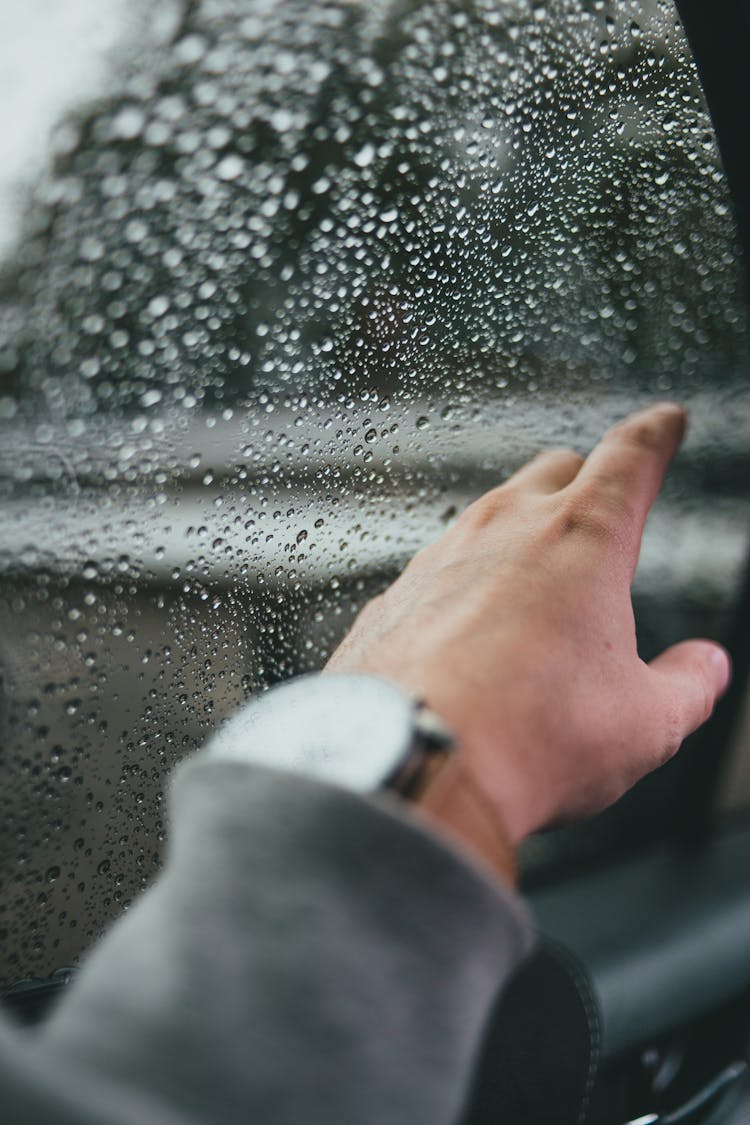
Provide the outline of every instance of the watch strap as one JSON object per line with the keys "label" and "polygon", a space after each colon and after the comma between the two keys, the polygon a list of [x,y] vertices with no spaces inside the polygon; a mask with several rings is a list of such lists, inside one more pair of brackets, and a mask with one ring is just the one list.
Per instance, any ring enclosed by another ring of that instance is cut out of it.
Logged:
{"label": "watch strap", "polygon": [[452,733],[439,717],[422,702],[417,700],[413,704],[411,739],[408,753],[384,783],[384,788],[394,790],[407,800],[418,801],[424,792],[427,785],[455,749],[455,740]]}

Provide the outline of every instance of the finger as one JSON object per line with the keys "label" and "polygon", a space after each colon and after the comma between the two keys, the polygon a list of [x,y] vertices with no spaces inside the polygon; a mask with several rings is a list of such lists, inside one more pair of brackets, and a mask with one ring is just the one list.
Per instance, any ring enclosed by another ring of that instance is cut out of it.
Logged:
{"label": "finger", "polygon": [[574,480],[584,462],[583,457],[571,450],[559,449],[541,452],[513,475],[506,483],[519,486],[526,490],[544,493],[553,493],[565,487]]}
{"label": "finger", "polygon": [[668,718],[670,750],[675,751],[684,739],[707,720],[718,700],[728,687],[731,677],[731,663],[728,653],[720,646],[707,640],[690,640],[674,645],[650,662],[650,668],[657,678]]}
{"label": "finger", "polygon": [[614,515],[619,524],[620,538],[632,543],[636,557],[630,561],[635,564],[646,519],[661,486],[667,466],[680,444],[686,428],[686,414],[683,408],[673,403],[662,403],[633,414],[606,433],[601,441],[589,455],[576,478],[574,490],[585,502],[586,509],[593,514]]}

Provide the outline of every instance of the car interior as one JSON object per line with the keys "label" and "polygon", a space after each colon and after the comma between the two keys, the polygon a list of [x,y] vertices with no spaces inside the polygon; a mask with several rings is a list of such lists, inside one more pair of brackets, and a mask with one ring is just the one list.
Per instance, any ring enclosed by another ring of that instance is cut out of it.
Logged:
{"label": "car interior", "polygon": [[160,871],[166,836],[162,797],[172,769],[248,696],[323,664],[364,604],[473,500],[541,449],[568,445],[585,454],[609,424],[658,397],[686,404],[691,426],[648,525],[632,595],[642,659],[689,635],[720,639],[733,654],[734,683],[713,717],[670,762],[596,819],[532,837],[521,848],[521,879],[542,939],[538,951],[497,1000],[463,1125],[721,1125],[749,1121],[750,943],[750,395],[746,389],[750,242],[748,14],[735,0],[375,0],[365,6],[342,0],[163,0],[97,7],[93,0],[65,0],[53,16],[36,0],[11,19],[0,63],[8,77],[0,124],[9,150],[0,188],[0,1002],[13,1018],[32,1025],[65,993],[82,955]]}

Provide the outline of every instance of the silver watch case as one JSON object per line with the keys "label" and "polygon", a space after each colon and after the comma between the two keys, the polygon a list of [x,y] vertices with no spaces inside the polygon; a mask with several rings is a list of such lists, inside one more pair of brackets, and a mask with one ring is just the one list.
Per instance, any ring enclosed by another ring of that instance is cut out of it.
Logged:
{"label": "silver watch case", "polygon": [[418,790],[423,770],[434,754],[445,753],[453,747],[453,737],[440,719],[417,701],[385,679],[374,676],[329,673],[299,677],[243,705],[214,735],[206,750],[214,757],[244,761],[302,774],[364,794],[388,787],[407,797]]}

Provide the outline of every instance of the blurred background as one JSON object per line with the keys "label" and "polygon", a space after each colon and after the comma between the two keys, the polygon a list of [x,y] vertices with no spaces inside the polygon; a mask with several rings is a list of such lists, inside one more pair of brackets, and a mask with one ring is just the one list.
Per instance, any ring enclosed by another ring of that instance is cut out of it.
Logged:
{"label": "blurred background", "polygon": [[[648,0],[383,0],[344,2],[29,0],[0,14],[0,629],[3,783],[0,792],[0,981],[47,973],[74,960],[159,870],[165,838],[164,789],[171,768],[248,695],[324,662],[358,609],[477,494],[501,481],[541,447],[570,445],[585,453],[608,424],[655,397],[675,397],[690,406],[693,425],[649,526],[634,594],[643,657],[687,635],[723,636],[747,549],[750,401],[743,376],[748,357],[745,293],[730,202],[707,111],[673,6]],[[667,832],[682,767],[679,761],[589,826],[532,840],[523,859],[528,880],[554,879],[560,870]]]}

